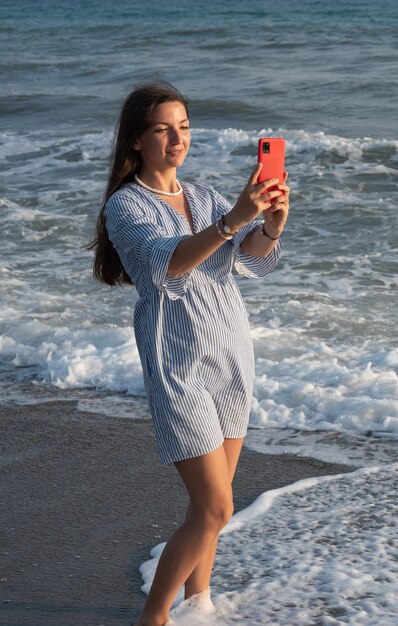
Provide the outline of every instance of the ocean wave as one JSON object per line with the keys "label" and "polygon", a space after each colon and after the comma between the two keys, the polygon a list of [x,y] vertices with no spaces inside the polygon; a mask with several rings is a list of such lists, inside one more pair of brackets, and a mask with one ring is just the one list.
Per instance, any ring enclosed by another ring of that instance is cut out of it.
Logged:
{"label": "ocean wave", "polygon": [[[305,340],[299,330],[295,333],[281,329],[268,330],[260,346],[258,329],[254,329],[255,352],[269,352],[268,358],[257,357],[255,385],[253,394],[250,427],[292,429],[303,431],[355,432],[369,435],[398,437],[398,351],[393,348],[379,352],[351,347],[334,347],[318,341]],[[51,330],[44,319],[36,318],[32,322],[16,325],[14,337],[5,334],[0,337],[0,355],[4,363],[8,362],[10,368],[35,367],[36,378],[61,389],[89,387],[112,392],[122,392],[135,396],[145,394],[139,356],[131,327],[94,328],[87,324],[86,328],[78,330],[59,325]],[[8,309],[6,316],[16,316],[18,312]]]}

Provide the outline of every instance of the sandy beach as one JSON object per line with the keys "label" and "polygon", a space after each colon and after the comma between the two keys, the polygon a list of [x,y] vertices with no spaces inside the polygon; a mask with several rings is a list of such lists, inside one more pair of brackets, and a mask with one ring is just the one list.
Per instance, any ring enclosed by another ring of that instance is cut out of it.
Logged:
{"label": "sandy beach", "polygon": [[[159,463],[152,425],[148,421],[116,418],[78,411],[74,400],[21,407],[8,407],[1,410],[2,449],[0,458],[1,476],[1,517],[0,626],[106,626],[128,626],[138,614],[145,598],[140,589],[142,583],[138,568],[148,557],[152,547],[166,539],[182,519],[187,501],[182,484],[173,466],[163,466]],[[236,511],[245,508],[262,492],[291,483],[302,478],[348,471],[354,468],[287,456],[266,456],[244,449],[234,483]]]}

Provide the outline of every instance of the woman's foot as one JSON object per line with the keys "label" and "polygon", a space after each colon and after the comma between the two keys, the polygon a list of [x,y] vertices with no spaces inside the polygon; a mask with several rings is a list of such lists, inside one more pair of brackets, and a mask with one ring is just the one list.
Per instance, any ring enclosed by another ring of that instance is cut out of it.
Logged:
{"label": "woman's foot", "polygon": [[193,595],[188,598],[182,602],[171,612],[171,616],[182,617],[186,614],[193,613],[207,614],[214,613],[215,609],[214,605],[211,600],[210,593],[210,587],[201,592]]}

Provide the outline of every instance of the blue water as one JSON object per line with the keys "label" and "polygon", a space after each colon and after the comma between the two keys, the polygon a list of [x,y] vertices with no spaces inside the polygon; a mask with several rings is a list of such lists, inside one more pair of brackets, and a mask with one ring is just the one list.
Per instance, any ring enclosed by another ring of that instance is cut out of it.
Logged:
{"label": "blue water", "polygon": [[257,375],[251,424],[264,428],[356,432],[398,434],[397,167],[396,104],[398,100],[396,39],[398,11],[396,2],[276,2],[133,2],[126,0],[87,2],[5,0],[0,7],[1,126],[0,135],[0,225],[4,241],[1,252],[0,383],[5,401],[36,401],[55,387],[67,394],[76,389],[100,390],[98,394],[144,396],[142,373],[130,325],[136,295],[133,289],[108,289],[91,279],[91,256],[83,247],[91,237],[104,190],[113,133],[122,100],[136,82],[160,77],[174,83],[189,97],[193,131],[191,152],[180,174],[182,179],[210,183],[234,202],[255,162],[257,137],[264,134],[285,135],[293,207],[283,240],[285,252],[277,269],[266,281],[238,280],[248,309],[255,345]]}
{"label": "blue water", "polygon": [[315,0],[268,2],[262,1],[180,2],[88,1],[81,3],[60,0],[16,1],[5,0],[0,7],[2,90],[7,96],[0,109],[7,128],[17,129],[68,124],[74,127],[96,128],[113,124],[116,104],[135,82],[160,76],[175,83],[191,97],[194,120],[198,125],[230,126],[248,129],[267,126],[319,130],[350,136],[393,137],[396,123],[397,79],[397,53],[396,38],[398,15],[396,2],[337,1],[325,4]]}

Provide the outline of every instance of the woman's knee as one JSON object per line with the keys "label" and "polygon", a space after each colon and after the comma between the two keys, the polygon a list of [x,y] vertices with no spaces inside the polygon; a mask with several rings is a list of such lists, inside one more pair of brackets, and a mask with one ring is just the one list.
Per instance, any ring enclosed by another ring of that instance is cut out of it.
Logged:
{"label": "woman's knee", "polygon": [[217,533],[226,525],[233,515],[233,497],[231,479],[224,448],[221,446],[211,453],[192,459],[176,463],[177,468],[187,488],[190,498],[190,504],[187,514],[189,521],[198,522],[213,533]]}
{"label": "woman's knee", "polygon": [[205,526],[210,530],[217,533],[228,523],[232,516],[234,511],[233,501],[232,497],[224,497],[220,498],[217,498],[212,501],[207,502],[204,508],[198,513],[196,512],[202,519]]}
{"label": "woman's knee", "polygon": [[232,518],[234,511],[234,507],[233,500],[232,498],[227,502],[219,509],[218,514],[218,518],[221,524],[221,528],[222,528],[227,525],[231,518]]}

